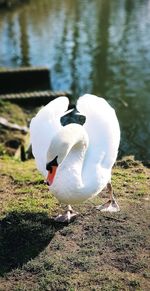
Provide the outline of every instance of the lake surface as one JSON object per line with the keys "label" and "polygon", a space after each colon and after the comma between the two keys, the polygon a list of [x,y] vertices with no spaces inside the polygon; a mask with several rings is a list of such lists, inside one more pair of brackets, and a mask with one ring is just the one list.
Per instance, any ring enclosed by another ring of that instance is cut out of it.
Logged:
{"label": "lake surface", "polygon": [[4,12],[0,11],[0,67],[17,67],[29,65],[45,65],[49,67],[51,71],[51,79],[53,90],[71,90],[73,93],[73,102],[79,96],[85,93],[90,93],[105,97],[116,110],[120,123],[122,134],[122,138],[119,155],[134,154],[136,158],[144,160],[150,159],[150,0],[81,0],[36,0],[27,5],[20,7],[13,11]]}

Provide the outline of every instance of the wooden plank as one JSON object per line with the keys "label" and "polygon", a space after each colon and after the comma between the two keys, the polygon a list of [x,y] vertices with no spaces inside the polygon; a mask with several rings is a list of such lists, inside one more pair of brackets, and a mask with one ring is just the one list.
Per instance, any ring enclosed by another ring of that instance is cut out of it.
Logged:
{"label": "wooden plank", "polygon": [[69,98],[71,97],[71,93],[69,92],[60,91],[56,91],[46,90],[48,91],[43,91],[25,92],[9,94],[0,94],[0,100],[9,101],[11,101],[18,104],[34,105],[38,106],[39,105],[44,105],[56,98],[60,96],[66,96]]}
{"label": "wooden plank", "polygon": [[46,67],[24,67],[20,68],[8,68],[0,69],[0,94],[16,93],[21,92],[26,92],[42,90],[49,90],[51,89],[50,78],[50,72],[48,68]]}

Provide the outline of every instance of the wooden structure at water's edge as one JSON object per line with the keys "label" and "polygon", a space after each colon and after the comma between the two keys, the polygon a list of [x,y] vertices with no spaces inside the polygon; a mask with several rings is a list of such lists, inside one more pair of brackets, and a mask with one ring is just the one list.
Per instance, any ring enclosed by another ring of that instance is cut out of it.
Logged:
{"label": "wooden structure at water's edge", "polygon": [[[60,96],[65,96],[70,97],[71,95],[69,92],[53,91],[51,86],[50,77],[50,72],[48,68],[44,67],[24,67],[26,68],[8,69],[0,69],[0,101],[8,101],[18,104],[24,107],[32,109],[37,106],[45,105],[54,99]],[[6,136],[6,140],[2,139],[1,141],[4,147],[6,152],[11,155],[15,155],[21,158],[22,161],[32,157],[32,153],[31,146],[28,146],[26,151],[26,144],[28,144],[28,130],[27,126],[21,126],[17,124],[11,122],[4,117],[0,117],[0,123],[1,137],[6,130],[11,132],[10,136]]]}
{"label": "wooden structure at water's edge", "polygon": [[70,97],[71,93],[67,92],[57,91],[52,91],[50,79],[50,72],[48,68],[44,67],[23,67],[25,68],[9,69],[0,69],[0,100],[10,101],[21,104],[32,105],[37,105],[37,106],[46,104],[50,101],[60,96],[66,96]]}

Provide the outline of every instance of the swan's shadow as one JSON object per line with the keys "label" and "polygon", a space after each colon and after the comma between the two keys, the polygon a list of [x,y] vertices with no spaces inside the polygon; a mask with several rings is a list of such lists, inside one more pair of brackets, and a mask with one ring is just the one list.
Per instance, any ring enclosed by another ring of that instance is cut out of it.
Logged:
{"label": "swan's shadow", "polygon": [[63,227],[64,225],[57,224],[44,213],[14,212],[8,214],[4,219],[0,221],[0,273],[1,277],[4,273],[11,271],[14,268],[20,267],[25,263],[32,258],[36,257],[49,243],[52,239],[57,231]]}

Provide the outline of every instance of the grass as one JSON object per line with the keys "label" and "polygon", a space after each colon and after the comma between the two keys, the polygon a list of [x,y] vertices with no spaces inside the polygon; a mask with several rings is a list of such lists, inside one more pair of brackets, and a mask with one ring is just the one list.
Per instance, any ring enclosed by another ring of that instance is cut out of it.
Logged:
{"label": "grass", "polygon": [[150,170],[138,162],[131,157],[120,162],[114,167],[112,179],[115,195],[122,210],[116,214],[102,213],[96,210],[94,206],[107,200],[107,193],[103,191],[101,198],[97,197],[93,200],[88,201],[83,204],[76,207],[76,210],[80,212],[80,216],[70,225],[64,225],[56,224],[51,217],[60,211],[64,211],[59,206],[58,202],[48,191],[46,186],[43,182],[43,178],[37,171],[33,160],[28,161],[23,163],[18,160],[5,156],[0,159],[1,186],[0,195],[1,200],[0,213],[1,220],[0,225],[0,290],[17,291],[21,290],[28,291],[33,290],[37,291],[48,290],[81,290],[86,291],[91,290],[114,291],[127,290],[146,291],[150,290],[149,257],[149,207],[148,203],[150,187]]}
{"label": "grass", "polygon": [[44,212],[49,211],[54,208],[57,203],[56,199],[52,198],[50,194],[44,184],[43,178],[40,174],[36,169],[35,163],[33,160],[27,161],[25,163],[18,161],[20,160],[13,159],[5,155],[1,160],[0,166],[1,172],[1,176],[3,180],[2,194],[5,190],[5,196],[1,198],[2,204],[0,208],[1,212],[0,215],[2,216],[12,211],[21,212],[21,211],[34,212]]}

